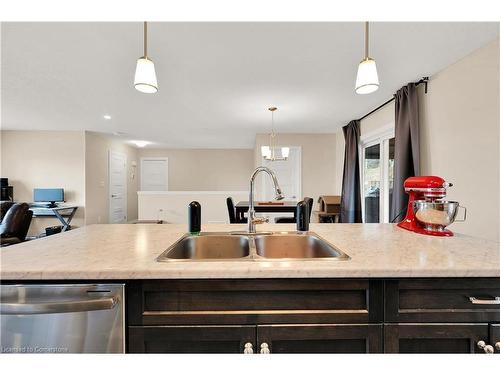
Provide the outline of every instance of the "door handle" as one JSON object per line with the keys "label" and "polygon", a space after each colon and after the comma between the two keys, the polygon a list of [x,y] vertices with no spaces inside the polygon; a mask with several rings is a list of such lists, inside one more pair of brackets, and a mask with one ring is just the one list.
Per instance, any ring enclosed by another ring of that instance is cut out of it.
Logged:
{"label": "door handle", "polygon": [[253,347],[252,343],[249,342],[245,343],[244,348],[244,349],[243,353],[246,354],[253,354]]}
{"label": "door handle", "polygon": [[472,304],[491,305],[500,305],[500,297],[495,297],[492,299],[484,299],[473,297],[469,297],[469,299]]}
{"label": "door handle", "polygon": [[44,303],[0,303],[0,314],[9,315],[28,315],[41,314],[64,313],[80,312],[102,310],[112,310],[121,299],[117,296],[103,298],[74,301],[48,302]]}
{"label": "door handle", "polygon": [[112,194],[111,197],[114,198],[118,197],[118,195],[114,194]]}
{"label": "door handle", "polygon": [[494,349],[493,346],[489,345],[488,345],[482,340],[480,341],[478,341],[477,344],[478,348],[483,350],[484,352],[488,354],[492,354],[494,353]]}

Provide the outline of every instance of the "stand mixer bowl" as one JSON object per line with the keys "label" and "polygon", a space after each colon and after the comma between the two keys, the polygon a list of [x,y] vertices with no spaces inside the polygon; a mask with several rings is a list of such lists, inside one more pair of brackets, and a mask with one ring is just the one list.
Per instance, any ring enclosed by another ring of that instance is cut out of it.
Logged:
{"label": "stand mixer bowl", "polygon": [[[453,223],[455,220],[460,206],[458,201],[443,201],[437,200],[433,201],[417,200],[413,204],[413,208],[417,221],[428,230],[437,232],[444,231],[446,227]],[[459,221],[465,221],[465,213],[464,215],[464,219]]]}

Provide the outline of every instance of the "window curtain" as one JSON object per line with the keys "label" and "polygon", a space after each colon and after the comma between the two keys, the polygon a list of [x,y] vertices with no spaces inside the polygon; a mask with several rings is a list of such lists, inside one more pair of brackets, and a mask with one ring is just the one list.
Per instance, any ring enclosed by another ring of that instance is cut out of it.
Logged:
{"label": "window curtain", "polygon": [[420,172],[419,129],[418,100],[417,85],[414,83],[410,83],[397,91],[395,95],[395,125],[394,184],[392,198],[392,205],[390,215],[390,222],[401,221],[403,214],[406,210],[409,196],[405,193],[403,183],[409,177],[414,176],[418,176]]}
{"label": "window curtain", "polygon": [[360,171],[359,158],[359,148],[358,148],[360,133],[360,121],[354,120],[347,125],[343,127],[343,132],[345,141],[344,169],[343,174],[342,191],[340,207],[340,223],[362,223],[361,200]]}

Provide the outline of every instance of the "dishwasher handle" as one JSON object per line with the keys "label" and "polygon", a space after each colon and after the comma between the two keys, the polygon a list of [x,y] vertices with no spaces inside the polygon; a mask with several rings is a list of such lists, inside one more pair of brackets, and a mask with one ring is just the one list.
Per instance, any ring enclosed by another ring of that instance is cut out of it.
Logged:
{"label": "dishwasher handle", "polygon": [[118,295],[115,296],[91,299],[72,301],[49,302],[37,303],[0,303],[0,314],[9,315],[29,315],[40,314],[63,313],[81,312],[103,310],[111,310],[119,303],[120,299]]}

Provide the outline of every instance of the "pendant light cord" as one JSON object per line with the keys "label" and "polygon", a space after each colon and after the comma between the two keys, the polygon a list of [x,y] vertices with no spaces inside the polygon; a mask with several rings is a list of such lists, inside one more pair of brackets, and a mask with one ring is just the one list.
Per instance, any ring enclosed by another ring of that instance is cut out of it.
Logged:
{"label": "pendant light cord", "polygon": [[147,22],[144,22],[144,57],[147,57]]}
{"label": "pendant light cord", "polygon": [[369,22],[365,22],[365,59],[368,59],[369,55]]}

